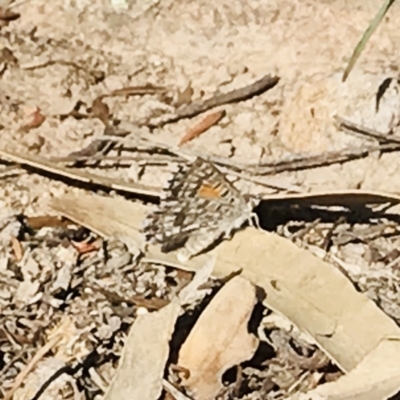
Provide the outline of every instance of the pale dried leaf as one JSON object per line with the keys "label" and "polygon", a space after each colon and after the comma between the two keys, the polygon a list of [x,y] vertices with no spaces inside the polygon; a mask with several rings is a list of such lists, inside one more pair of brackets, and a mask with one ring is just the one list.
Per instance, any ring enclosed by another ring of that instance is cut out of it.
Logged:
{"label": "pale dried leaf", "polygon": [[[248,281],[240,277],[236,277],[231,280],[221,289],[201,315],[182,347],[179,354],[178,365],[190,371],[190,377],[182,383],[194,396],[196,400],[208,400],[215,397],[222,388],[221,378],[224,372],[231,367],[251,358],[257,348],[258,342],[257,338],[248,332],[247,326],[256,301],[255,287]],[[240,292],[240,298],[237,297]]]}
{"label": "pale dried leaf", "polygon": [[40,272],[40,267],[36,260],[35,261],[33,257],[28,257],[29,253],[25,253],[26,257],[21,263],[20,270],[24,280],[33,280],[37,278],[39,276]]}
{"label": "pale dried leaf", "polygon": [[169,353],[169,343],[177,319],[181,309],[178,301],[174,300],[169,304],[158,311],[138,316],[130,330],[129,334],[126,340],[124,348],[116,374],[103,400],[154,400],[158,399],[162,391],[162,382],[165,366]]}
{"label": "pale dried leaf", "polygon": [[61,290],[66,291],[69,287],[72,276],[72,266],[68,264],[64,264],[61,268],[57,273],[56,279],[53,284],[52,287],[52,293],[57,293]]}

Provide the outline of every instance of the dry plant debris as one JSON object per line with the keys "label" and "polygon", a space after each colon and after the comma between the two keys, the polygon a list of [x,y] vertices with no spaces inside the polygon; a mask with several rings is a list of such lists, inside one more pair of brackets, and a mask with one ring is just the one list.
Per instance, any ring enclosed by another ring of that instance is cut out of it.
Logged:
{"label": "dry plant debris", "polygon": [[[343,371],[351,371],[386,338],[399,336],[400,331],[396,324],[365,297],[358,294],[349,280],[335,268],[313,256],[309,252],[298,248],[285,239],[248,229],[239,233],[229,242],[223,243],[218,247],[214,270],[214,275],[221,277],[228,276],[241,269],[241,275],[264,289],[267,295],[264,303],[270,308],[284,315],[303,331],[312,336],[312,344],[318,344]],[[271,389],[278,385],[278,393],[282,396],[290,394],[293,389],[312,390],[325,375],[321,371],[327,368],[327,359],[317,354],[313,355],[305,344],[298,344],[306,357],[302,359],[290,350],[290,341],[294,340],[292,335],[283,335],[278,332],[270,332],[270,341],[278,355],[277,359],[266,362],[269,367],[266,374],[259,376],[262,381],[261,387],[253,383],[249,385],[272,395]],[[117,223],[115,211],[110,200],[91,196],[86,202],[91,209],[98,202],[103,221],[97,215],[88,219],[89,214],[83,210],[77,210],[73,198],[67,197],[53,203],[53,207],[64,215],[84,225],[92,226],[98,232],[113,230],[114,234],[123,235],[127,232],[131,232],[139,247],[141,239],[139,233],[140,225],[145,213],[145,209],[129,202],[125,202],[124,213],[136,217],[131,219],[129,225]],[[199,257],[179,266],[172,254],[165,254],[156,248],[150,248],[143,258],[159,263],[195,271],[208,259]],[[245,379],[254,379],[254,370],[243,369]],[[246,377],[246,371],[252,371],[252,377]],[[108,211],[112,217],[106,224]],[[387,389],[392,390],[393,379]],[[75,203],[83,201],[75,198]],[[237,302],[236,296],[231,300]],[[367,329],[369,334],[363,335]],[[336,294],[341,293],[340,299]],[[328,380],[329,373],[324,379]],[[121,202],[119,208],[123,208]]]}
{"label": "dry plant debris", "polygon": [[[400,116],[399,81],[396,76],[398,55],[397,7],[379,35],[372,36],[368,51],[345,84],[340,82],[346,57],[376,9],[365,2],[272,1],[267,3],[220,0],[218,8],[208,2],[128,1],[28,2],[23,0],[0,3],[0,99],[2,144],[0,150],[0,397],[11,400],[44,399],[210,399],[385,399],[399,390],[400,253],[398,159]],[[264,232],[248,228],[206,254],[183,264],[176,261],[175,254],[163,254],[158,247],[144,248],[139,227],[149,203],[158,203],[168,176],[175,166],[200,156],[208,159],[226,173],[243,191],[263,199],[256,211]],[[56,216],[47,214],[49,197]],[[265,295],[263,303],[256,302],[255,292]]]}

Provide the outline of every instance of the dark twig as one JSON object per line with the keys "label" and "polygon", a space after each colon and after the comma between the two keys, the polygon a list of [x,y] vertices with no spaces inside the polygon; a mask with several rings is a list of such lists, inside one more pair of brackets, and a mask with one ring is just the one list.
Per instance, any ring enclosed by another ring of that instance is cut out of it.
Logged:
{"label": "dark twig", "polygon": [[21,14],[12,12],[11,10],[3,7],[0,7],[0,20],[3,21],[10,22],[8,21],[13,21],[20,18],[20,15]]}
{"label": "dark twig", "polygon": [[338,124],[338,127],[343,130],[347,131],[351,133],[356,133],[367,137],[371,139],[375,139],[383,143],[393,143],[400,144],[400,138],[395,137],[389,133],[383,133],[367,127],[360,125],[336,115],[334,118]]}
{"label": "dark twig", "polygon": [[261,94],[275,86],[279,82],[279,77],[267,75],[259,80],[247,86],[222,94],[214,94],[210,99],[195,101],[188,105],[184,106],[177,110],[175,114],[164,119],[153,125],[150,122],[150,126],[154,127],[161,127],[167,124],[172,123],[185,118],[190,118],[216,107],[227,104],[247,100],[257,95]]}
{"label": "dark twig", "polygon": [[332,165],[332,164],[343,163],[368,156],[371,152],[382,151],[396,151],[400,150],[400,143],[385,143],[374,146],[370,146],[362,148],[352,148],[339,151],[322,153],[323,154],[306,157],[300,157],[289,160],[285,160],[274,163],[255,164],[247,166],[246,171],[259,175],[266,175],[298,170],[308,169],[313,168]]}

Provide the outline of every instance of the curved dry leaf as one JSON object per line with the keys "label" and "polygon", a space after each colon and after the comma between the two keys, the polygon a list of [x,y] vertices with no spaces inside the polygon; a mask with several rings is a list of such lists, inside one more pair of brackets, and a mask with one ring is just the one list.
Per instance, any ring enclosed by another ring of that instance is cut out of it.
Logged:
{"label": "curved dry leaf", "polygon": [[235,277],[220,290],[200,317],[180,350],[178,365],[189,370],[191,375],[182,384],[193,394],[196,400],[208,400],[215,397],[222,388],[221,377],[226,370],[252,357],[258,345],[258,339],[247,332],[247,326],[256,301],[257,303],[255,288],[250,282],[240,277]]}

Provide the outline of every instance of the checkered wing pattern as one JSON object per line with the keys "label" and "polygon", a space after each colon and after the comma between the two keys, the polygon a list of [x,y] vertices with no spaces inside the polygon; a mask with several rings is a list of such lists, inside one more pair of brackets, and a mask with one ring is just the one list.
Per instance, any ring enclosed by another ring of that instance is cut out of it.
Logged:
{"label": "checkered wing pattern", "polygon": [[162,251],[167,252],[182,247],[180,251],[181,259],[187,259],[206,250],[221,238],[229,238],[235,230],[241,227],[245,221],[251,219],[253,207],[213,164],[201,158],[197,158],[191,165],[180,166],[178,171],[170,181],[165,196],[158,209],[150,214],[145,220],[144,229],[147,240],[152,243],[159,243],[162,247]]}

